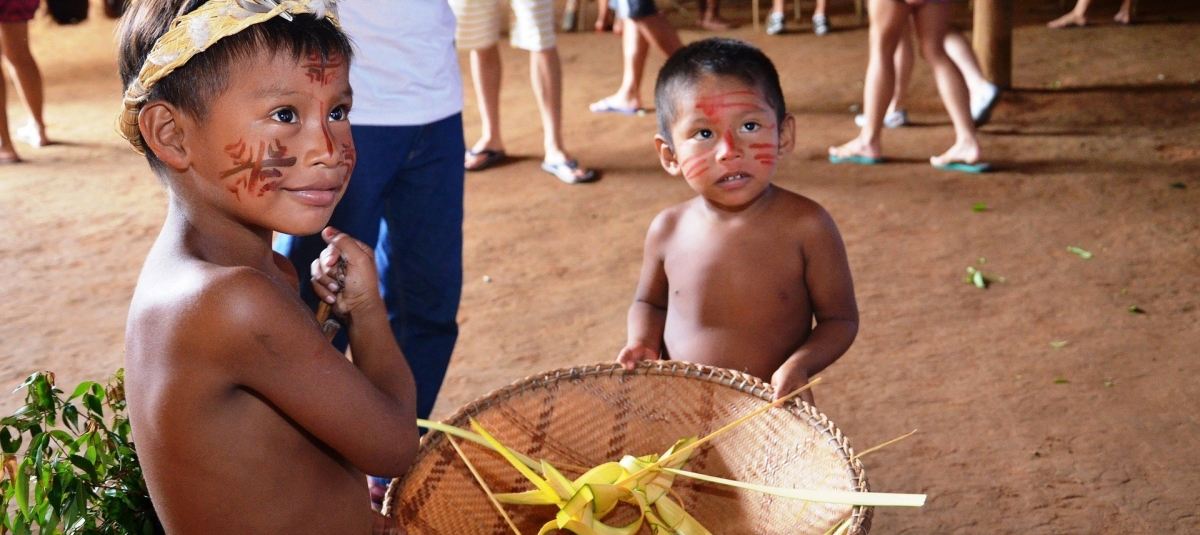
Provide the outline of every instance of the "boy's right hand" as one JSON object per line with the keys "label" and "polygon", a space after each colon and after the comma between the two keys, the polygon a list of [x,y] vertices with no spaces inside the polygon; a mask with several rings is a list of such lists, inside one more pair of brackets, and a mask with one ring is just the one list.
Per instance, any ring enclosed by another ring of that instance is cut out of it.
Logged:
{"label": "boy's right hand", "polygon": [[626,369],[631,370],[635,369],[639,361],[646,360],[655,360],[659,359],[659,351],[640,343],[631,343],[621,350],[617,358],[617,362],[623,364]]}
{"label": "boy's right hand", "polygon": [[[355,313],[375,307],[382,307],[382,300],[378,288],[378,277],[372,248],[348,235],[330,227],[326,227],[320,235],[329,245],[311,265],[313,290],[323,302],[333,305],[333,312],[342,319],[351,323]],[[345,260],[345,275],[339,273],[339,262]]]}

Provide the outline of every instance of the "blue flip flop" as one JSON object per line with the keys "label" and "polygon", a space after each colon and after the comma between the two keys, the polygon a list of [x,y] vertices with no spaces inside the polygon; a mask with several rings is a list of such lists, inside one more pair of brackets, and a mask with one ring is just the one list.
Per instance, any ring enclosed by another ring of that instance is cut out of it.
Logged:
{"label": "blue flip flop", "polygon": [[645,114],[644,110],[640,108],[622,107],[613,105],[608,96],[588,106],[593,113],[614,113],[626,115],[636,115]]}
{"label": "blue flip flop", "polygon": [[975,174],[979,174],[989,171],[991,167],[990,163],[981,162],[973,164],[970,164],[962,162],[950,162],[942,165],[934,165],[932,166],[938,169],[952,171],[956,171]]}
{"label": "blue flip flop", "polygon": [[867,165],[873,165],[883,163],[884,159],[880,157],[869,157],[858,155],[856,155],[841,157],[830,154],[829,159],[830,162],[835,164],[844,163],[853,163]]}
{"label": "blue flip flop", "polygon": [[547,162],[543,162],[541,166],[543,170],[555,176],[565,183],[574,184],[591,182],[597,180],[598,176],[594,170],[590,169],[580,176],[575,176],[575,172],[579,167],[578,159],[573,159],[568,161],[551,163]]}
{"label": "blue flip flop", "polygon": [[469,172],[482,171],[507,159],[506,151],[498,150],[485,149],[478,151],[467,149],[465,157],[472,157],[482,155],[486,158],[473,166],[464,166],[464,170]]}

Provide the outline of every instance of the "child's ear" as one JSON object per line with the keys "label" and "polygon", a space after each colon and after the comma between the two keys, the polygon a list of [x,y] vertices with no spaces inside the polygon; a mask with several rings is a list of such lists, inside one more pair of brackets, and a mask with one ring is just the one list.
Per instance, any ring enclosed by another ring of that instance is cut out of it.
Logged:
{"label": "child's ear", "polygon": [[795,148],[795,119],[793,115],[788,112],[780,124],[778,132],[779,134],[778,156],[782,157],[790,153]]}
{"label": "child's ear", "polygon": [[655,134],[655,141],[656,150],[660,158],[661,166],[670,174],[677,177],[681,172],[680,165],[676,156],[668,141],[660,134]]}
{"label": "child's ear", "polygon": [[145,105],[138,116],[139,127],[141,132],[146,150],[153,151],[157,157],[170,167],[181,172],[190,167],[190,158],[184,144],[184,138],[185,130],[181,115],[177,109],[169,104],[161,101],[154,101]]}

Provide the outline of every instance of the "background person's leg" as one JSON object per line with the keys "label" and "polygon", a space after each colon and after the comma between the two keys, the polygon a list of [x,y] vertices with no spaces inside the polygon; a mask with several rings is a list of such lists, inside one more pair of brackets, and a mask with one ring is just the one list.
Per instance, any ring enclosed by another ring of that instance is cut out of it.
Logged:
{"label": "background person's leg", "polygon": [[502,152],[504,148],[500,127],[500,110],[499,101],[501,88],[502,70],[501,60],[497,43],[484,48],[470,51],[471,72],[482,124],[481,138],[472,146],[472,155],[466,155],[464,162],[465,169],[474,169],[481,165],[487,158],[486,150]]}
{"label": "background person's leg", "polygon": [[[10,136],[5,101],[6,103],[6,86],[3,75],[0,73],[0,164],[16,163],[20,161],[14,147]],[[0,53],[3,53],[3,44],[0,40]]]}
{"label": "background person's leg", "polygon": [[951,5],[944,2],[926,3],[914,11],[913,19],[920,41],[922,55],[933,71],[939,93],[954,125],[956,142],[948,151],[932,160],[935,166],[951,162],[975,163],[979,158],[979,148],[973,120],[970,113],[968,90],[962,75],[945,50],[945,37],[950,29]]}
{"label": "background person's leg", "polygon": [[458,335],[457,317],[462,283],[463,170],[458,163],[463,150],[461,114],[456,115],[422,127],[406,155],[407,161],[386,193],[384,212],[386,235],[381,235],[376,249],[385,301],[394,333],[416,379],[419,417],[427,418],[432,411]]}
{"label": "background person's leg", "polygon": [[43,84],[40,71],[32,55],[29,47],[28,24],[24,22],[18,23],[0,23],[0,50],[20,96],[30,115],[29,122],[18,130],[18,138],[34,146],[39,147],[48,144],[43,116]]}
{"label": "background person's leg", "polygon": [[908,31],[911,9],[907,4],[893,0],[871,0],[869,7],[870,24],[869,33],[869,60],[864,83],[864,109],[865,123],[858,137],[843,145],[829,148],[831,159],[861,159],[874,160],[882,157],[881,134],[883,118],[893,96],[896,75],[894,57],[899,42],[904,32]]}

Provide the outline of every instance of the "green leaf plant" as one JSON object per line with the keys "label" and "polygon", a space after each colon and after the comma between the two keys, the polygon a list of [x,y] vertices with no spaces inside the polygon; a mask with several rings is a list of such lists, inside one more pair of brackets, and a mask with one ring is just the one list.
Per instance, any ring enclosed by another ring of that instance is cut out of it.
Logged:
{"label": "green leaf plant", "polygon": [[[152,507],[132,438],[125,402],[123,370],[119,370],[105,386],[91,381],[79,384],[68,398],[56,386],[53,372],[39,372],[30,376],[16,390],[26,389],[26,404],[0,422],[0,448],[2,452],[3,475],[0,479],[0,492],[6,505],[0,513],[0,533],[18,535],[37,533],[44,535],[155,535],[163,532]],[[106,421],[105,406],[112,415]]]}

